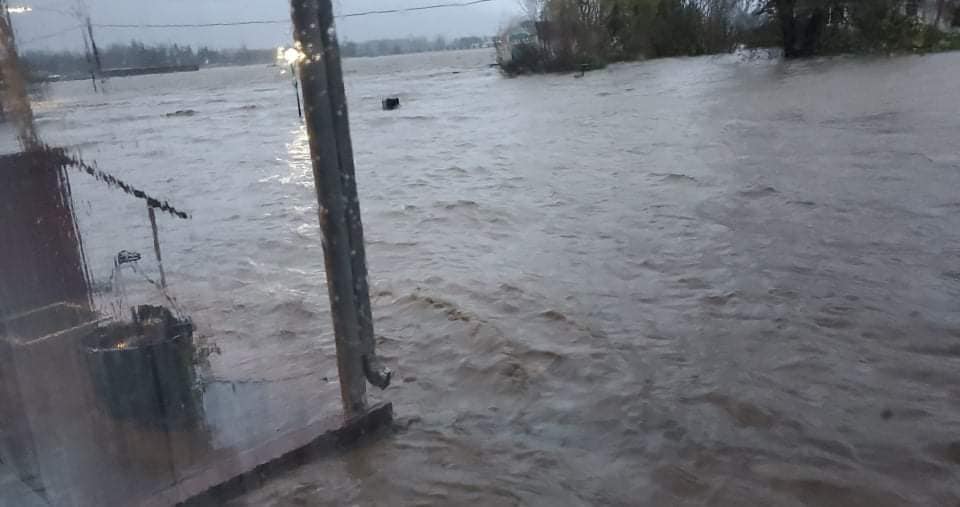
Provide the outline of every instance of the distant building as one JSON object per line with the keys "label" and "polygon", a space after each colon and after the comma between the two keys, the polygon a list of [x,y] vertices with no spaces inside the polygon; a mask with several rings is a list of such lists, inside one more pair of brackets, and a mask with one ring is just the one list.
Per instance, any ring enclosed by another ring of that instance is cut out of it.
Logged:
{"label": "distant building", "polygon": [[495,43],[498,64],[507,64],[513,61],[515,52],[518,48],[526,46],[537,46],[540,44],[537,27],[537,23],[531,20],[514,21],[498,34]]}

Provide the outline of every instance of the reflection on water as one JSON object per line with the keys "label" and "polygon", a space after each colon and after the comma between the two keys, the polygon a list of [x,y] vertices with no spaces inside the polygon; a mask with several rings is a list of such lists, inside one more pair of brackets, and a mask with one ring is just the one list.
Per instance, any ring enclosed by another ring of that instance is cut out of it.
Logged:
{"label": "reflection on water", "polygon": [[[380,351],[399,377],[386,395],[404,418],[396,432],[355,452],[316,462],[234,501],[237,505],[448,504],[952,505],[960,501],[960,417],[956,345],[960,332],[956,303],[960,294],[958,115],[950,106],[960,94],[957,53],[901,58],[816,60],[792,63],[737,57],[677,59],[614,66],[577,80],[563,75],[504,80],[485,66],[493,57],[483,51],[351,60],[346,65],[360,191],[362,196]],[[156,76],[112,80],[110,95],[94,95],[70,82],[54,86],[37,111],[44,135],[59,145],[82,146],[84,154],[143,188],[156,189],[193,213],[189,224],[161,220],[168,280],[198,329],[222,349],[202,374],[206,443],[212,451],[241,448],[266,430],[332,412],[325,405],[335,372],[309,163],[288,81],[271,68],[210,69],[191,76]],[[73,188],[93,277],[103,281],[120,249],[150,252],[141,205],[100,193],[94,184],[75,178]],[[400,96],[405,108],[387,113],[379,108],[383,96]]]}

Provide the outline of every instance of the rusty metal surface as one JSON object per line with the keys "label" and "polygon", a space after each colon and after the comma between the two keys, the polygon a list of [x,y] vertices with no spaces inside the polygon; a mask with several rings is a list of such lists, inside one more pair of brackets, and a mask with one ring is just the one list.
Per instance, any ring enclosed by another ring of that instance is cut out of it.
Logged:
{"label": "rusty metal surface", "polygon": [[0,223],[0,317],[61,302],[84,305],[89,304],[88,283],[85,273],[80,236],[76,226],[71,203],[69,179],[56,151],[31,151],[0,156]]}

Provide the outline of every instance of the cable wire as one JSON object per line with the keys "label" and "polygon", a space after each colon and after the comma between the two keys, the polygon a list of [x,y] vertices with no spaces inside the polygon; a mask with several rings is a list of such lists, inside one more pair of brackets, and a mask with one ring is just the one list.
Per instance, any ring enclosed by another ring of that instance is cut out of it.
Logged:
{"label": "cable wire", "polygon": [[19,41],[18,40],[18,44],[25,45],[56,37],[64,34],[69,32],[83,27],[83,25],[75,25],[70,27],[60,30],[56,32],[27,39]]}
{"label": "cable wire", "polygon": [[209,23],[181,24],[104,24],[96,23],[92,26],[99,28],[197,28],[237,26],[252,25],[289,24],[291,20],[250,20],[248,21],[225,22]]}
{"label": "cable wire", "polygon": [[[98,28],[199,28],[259,25],[290,24],[290,19],[281,20],[249,20],[229,22],[195,23],[145,24],[120,24],[106,23],[92,24]],[[336,16],[338,18],[347,18],[421,11],[445,8],[466,7],[491,2],[495,0],[469,0],[471,1],[445,3],[405,8],[365,11],[349,13]]]}
{"label": "cable wire", "polygon": [[410,12],[438,9],[443,8],[466,7],[491,2],[495,0],[474,0],[470,1],[450,3],[436,4],[416,7],[384,10],[374,10],[359,12],[345,14],[335,17],[342,18],[359,17],[363,16]]}

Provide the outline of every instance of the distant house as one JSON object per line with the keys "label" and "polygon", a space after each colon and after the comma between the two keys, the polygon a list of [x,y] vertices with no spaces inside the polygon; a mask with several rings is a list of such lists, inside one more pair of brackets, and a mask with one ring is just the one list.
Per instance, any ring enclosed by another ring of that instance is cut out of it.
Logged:
{"label": "distant house", "polygon": [[540,43],[537,28],[537,23],[531,20],[523,20],[511,23],[503,30],[499,34],[495,41],[498,63],[503,64],[508,64],[513,61],[516,50],[525,46],[538,46]]}

